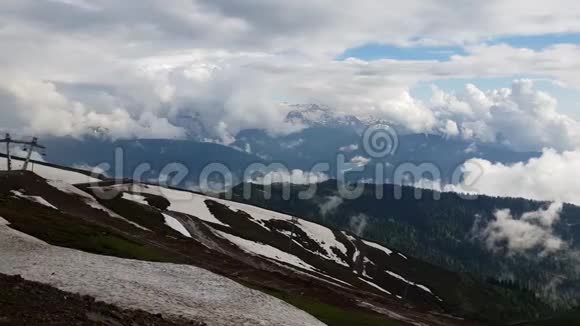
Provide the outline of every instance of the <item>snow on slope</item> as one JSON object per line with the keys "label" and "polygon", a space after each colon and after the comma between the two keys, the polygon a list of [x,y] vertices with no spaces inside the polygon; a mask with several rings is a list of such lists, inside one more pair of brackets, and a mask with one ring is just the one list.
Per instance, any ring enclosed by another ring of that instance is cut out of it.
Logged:
{"label": "snow on slope", "polygon": [[123,308],[140,309],[153,313],[185,317],[203,321],[212,326],[249,325],[294,326],[325,325],[313,317],[277,299],[257,291],[246,288],[231,280],[202,269],[186,265],[147,262],[96,255],[66,248],[55,247],[10,228],[6,220],[0,219],[0,274],[19,275],[26,279],[52,285],[62,290],[94,296],[98,300],[117,305]]}
{"label": "snow on slope", "polygon": [[43,198],[39,196],[31,196],[25,195],[19,191],[13,190],[11,192],[14,196],[32,201],[42,205],[53,209],[58,210],[56,207]]}
{"label": "snow on slope", "polygon": [[192,238],[191,234],[190,234],[184,226],[176,219],[166,214],[162,213],[163,216],[165,220],[165,224],[174,230],[189,238]]}
{"label": "snow on slope", "polygon": [[393,252],[393,251],[387,248],[375,243],[369,241],[363,240],[362,240],[365,244],[371,247],[379,250],[390,256]]}
{"label": "snow on slope", "polygon": [[[300,219],[296,225],[306,233],[308,237],[317,242],[327,253],[327,255],[323,255],[317,252],[314,253],[328,260],[332,260],[337,263],[345,266],[349,266],[344,261],[333,252],[332,248],[336,248],[346,256],[347,254],[346,246],[337,240],[332,230],[320,225],[304,220]],[[242,211],[248,214],[257,221],[280,220],[291,222],[292,220],[292,216],[245,204],[223,200],[219,200],[212,198],[208,198],[227,206],[233,210]]]}
{"label": "snow on slope", "polygon": [[[102,181],[100,179],[94,178],[81,173],[70,171],[63,169],[55,168],[39,164],[34,164],[34,172],[40,176],[48,180],[58,180],[66,182],[70,184],[76,184],[96,182]],[[24,162],[17,160],[12,160],[12,170],[18,170],[22,169]],[[5,157],[0,157],[0,170],[7,170],[7,161]],[[32,165],[29,165],[28,169],[32,171]]]}
{"label": "snow on slope", "polygon": [[355,251],[352,258],[353,262],[356,263],[361,253],[357,246],[356,245],[356,239],[344,231],[342,231],[342,233],[349,241],[352,245],[354,247]]}
{"label": "snow on slope", "polygon": [[213,198],[188,192],[171,189],[158,186],[139,184],[130,185],[128,184],[109,186],[103,189],[116,189],[120,191],[127,191],[137,193],[145,193],[165,197],[170,203],[169,210],[194,216],[204,221],[229,227],[229,225],[225,224],[213,216],[204,201],[207,199],[213,199]]}
{"label": "snow on slope", "polygon": [[[202,195],[189,192],[166,188],[158,186],[138,184],[130,185],[124,185],[117,185],[105,188],[116,188],[121,191],[128,191],[136,193],[144,193],[162,196],[169,200],[171,204],[168,210],[183,213],[197,217],[205,221],[229,227],[230,226],[222,222],[213,215],[208,208],[205,202],[207,200],[211,200],[224,205],[235,211],[242,211],[248,214],[253,218],[255,222],[266,221],[274,219],[292,222],[292,216],[272,211],[249,205]],[[333,247],[347,256],[347,249],[344,244],[337,240],[332,230],[318,224],[303,220],[299,220],[296,225],[306,233],[308,237],[315,241],[326,251],[326,255],[317,252],[313,252],[325,259],[333,261],[344,266],[350,266],[334,253]],[[123,194],[128,199],[136,201],[135,194]],[[263,224],[258,223],[263,227]]]}
{"label": "snow on slope", "polygon": [[[103,189],[110,189],[114,188],[120,191],[124,191],[134,193],[131,195],[127,195],[127,199],[136,201],[135,194],[142,193],[151,194],[165,197],[170,203],[168,210],[183,213],[194,216],[208,222],[228,227],[230,226],[217,219],[210,211],[204,201],[209,200],[217,202],[226,206],[235,211],[242,211],[250,215],[259,224],[264,227],[262,222],[274,219],[292,222],[292,216],[264,209],[254,206],[183,191],[151,185],[137,184],[124,184],[105,187]],[[304,220],[300,220],[296,225],[306,233],[308,237],[317,242],[327,253],[312,252],[325,259],[333,261],[344,266],[349,266],[345,261],[334,253],[333,248],[337,249],[346,256],[347,250],[343,243],[337,240],[332,230],[318,224]]]}
{"label": "snow on slope", "polygon": [[360,280],[371,286],[376,289],[380,291],[389,295],[392,295],[392,293],[373,283],[363,278],[359,277],[359,281]]}
{"label": "snow on slope", "polygon": [[312,271],[317,271],[317,269],[295,256],[280,250],[271,246],[251,241],[220,231],[214,231],[220,236],[239,247],[239,248],[252,254],[256,254],[278,262],[282,262],[300,268]]}
{"label": "snow on slope", "polygon": [[143,205],[149,205],[144,196],[140,195],[127,193],[123,193],[122,198],[128,200],[130,200]]}
{"label": "snow on slope", "polygon": [[[148,185],[136,185],[124,190],[164,196],[172,203],[168,209],[174,211],[192,215],[205,221],[230,227],[216,218],[209,210],[205,202],[207,200],[211,200],[217,202],[226,206],[233,210],[242,211],[248,214],[257,221],[265,221],[276,219],[291,222],[292,216],[245,204],[215,198],[189,192]],[[346,247],[340,242],[336,238],[333,232],[329,229],[320,225],[310,222],[304,220],[300,220],[297,225],[300,228],[313,240],[317,242],[327,252],[326,256],[320,255],[326,259],[333,260],[338,263],[347,266],[349,266],[331,250],[335,248],[346,255],[347,251]],[[119,188],[128,185],[120,185]]]}
{"label": "snow on slope", "polygon": [[[236,211],[242,211],[250,215],[255,223],[266,229],[263,221],[274,220],[293,221],[291,216],[250,205],[239,203],[179,190],[165,188],[158,186],[139,184],[127,185],[129,184],[111,186],[106,188],[114,187],[121,191],[127,191],[135,193],[123,193],[123,198],[147,205],[145,197],[136,193],[144,193],[162,196],[168,199],[171,203],[169,210],[195,216],[205,221],[229,227],[214,216],[207,207],[205,201],[210,200],[218,202]],[[221,236],[245,251],[296,267],[318,273],[317,269],[299,258],[271,246],[254,242],[222,232],[215,231]],[[339,242],[331,230],[323,226],[300,219],[296,225],[306,233],[308,237],[317,242],[327,253],[326,255],[316,252],[315,253],[323,258],[334,261],[345,266],[349,265],[333,252],[332,247],[337,249],[347,256],[347,250],[343,243]],[[167,225],[188,238],[192,236],[183,225],[176,219],[163,213]],[[407,280],[403,276],[386,271],[389,275],[432,294],[431,290],[424,286]],[[392,250],[373,242],[361,240],[365,245],[379,250],[389,256],[393,254]],[[352,258],[355,263],[361,253],[356,244],[356,239],[345,232],[343,233],[356,249]],[[367,280],[360,278],[366,283],[386,293],[391,294],[390,292]],[[364,256],[365,263],[375,264]],[[407,259],[405,255],[399,254],[402,258]],[[294,242],[298,245],[302,246],[299,242]]]}
{"label": "snow on slope", "polygon": [[120,219],[136,227],[146,231],[152,231],[144,227],[117,214],[99,203],[94,197],[70,184],[61,180],[47,180],[48,184],[62,192],[80,197],[86,204],[95,209],[100,210],[106,213],[111,217],[115,218]]}
{"label": "snow on slope", "polygon": [[419,288],[424,291],[429,292],[427,293],[433,294],[431,290],[425,286],[423,285],[412,282],[397,274],[391,271],[386,270],[388,271],[384,271],[391,276],[396,278],[410,285],[415,286]]}
{"label": "snow on slope", "polygon": [[93,196],[77,188],[71,184],[64,181],[58,180],[47,180],[47,183],[58,190],[65,193],[75,195],[81,197],[85,199],[90,199],[94,200]]}

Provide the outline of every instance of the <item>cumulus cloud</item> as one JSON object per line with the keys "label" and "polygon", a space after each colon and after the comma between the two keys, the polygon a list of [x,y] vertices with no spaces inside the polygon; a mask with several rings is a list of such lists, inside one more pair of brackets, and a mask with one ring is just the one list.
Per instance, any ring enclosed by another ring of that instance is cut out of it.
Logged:
{"label": "cumulus cloud", "polygon": [[560,251],[566,247],[566,243],[558,236],[553,232],[553,227],[559,220],[563,205],[560,203],[553,203],[547,208],[536,211],[524,213],[520,218],[514,217],[509,209],[498,210],[494,214],[495,219],[490,222],[484,227],[480,229],[476,226],[475,231],[475,237],[483,241],[488,249],[496,253],[504,253],[508,255],[521,255],[532,254],[536,251],[541,256],[545,256]]}
{"label": "cumulus cloud", "polygon": [[518,150],[537,150],[547,146],[556,148],[560,150],[571,150],[580,145],[580,122],[557,111],[557,100],[544,92],[538,91],[531,80],[516,80],[510,89],[505,88],[484,92],[473,85],[467,85],[465,91],[459,95],[447,94],[435,88],[432,103],[436,109],[439,116],[450,118],[442,129],[445,134],[460,134],[469,139],[473,138],[486,142],[502,142]]}
{"label": "cumulus cloud", "polygon": [[[55,85],[49,82],[13,79],[9,81],[0,80],[0,101],[11,104],[0,107],[0,113],[3,118],[0,124],[0,128],[18,133],[33,134],[48,134],[60,136],[78,136],[93,132],[106,132],[114,137],[167,138],[181,138],[185,136],[184,130],[169,123],[167,119],[145,112],[138,116],[132,116],[126,111],[120,108],[112,108],[107,112],[102,112],[87,107],[83,104],[69,99],[57,91]],[[23,126],[24,130],[14,129],[15,126]]]}
{"label": "cumulus cloud", "polygon": [[441,131],[443,134],[451,137],[459,135],[460,132],[457,125],[454,121],[448,120],[447,120],[444,125],[441,129]]}
{"label": "cumulus cloud", "polygon": [[566,202],[580,205],[580,184],[574,181],[580,179],[580,151],[568,151],[560,153],[552,149],[545,149],[540,157],[531,159],[527,162],[506,165],[499,163],[494,163],[481,159],[471,159],[463,165],[462,170],[467,175],[472,174],[478,176],[458,184],[447,186],[445,190],[468,191],[496,196],[509,197],[521,197],[530,199]]}
{"label": "cumulus cloud", "polygon": [[[285,122],[285,116],[290,108],[281,102],[299,103],[324,102],[338,112],[385,120],[412,132],[443,132],[449,135],[460,134],[490,141],[505,140],[515,147],[559,146],[563,149],[574,145],[577,123],[555,112],[555,102],[522,83],[508,93],[484,94],[473,88],[467,96],[436,94],[434,105],[412,98],[411,88],[418,83],[451,78],[477,78],[534,74],[560,81],[571,87],[580,88],[579,68],[574,59],[580,55],[580,46],[559,45],[540,50],[519,49],[504,45],[488,45],[480,43],[492,37],[580,31],[573,3],[563,0],[557,4],[540,2],[529,4],[534,10],[513,10],[520,4],[516,1],[492,1],[464,10],[452,3],[416,1],[388,4],[382,1],[367,0],[336,5],[329,1],[255,1],[233,4],[229,1],[183,0],[105,1],[93,2],[81,0],[7,0],[0,4],[0,19],[5,23],[0,31],[0,97],[4,128],[20,129],[27,133],[79,136],[96,131],[118,137],[184,138],[192,126],[201,124],[210,136],[229,144],[238,131],[248,128],[264,128],[273,133],[288,133],[302,128]],[[348,49],[369,43],[404,46],[456,44],[464,47],[464,54],[452,56],[449,60],[336,60],[337,56]],[[532,126],[525,134],[517,135],[506,126]],[[562,137],[553,133],[559,128],[565,131]],[[490,14],[473,16],[471,12],[486,12]]]}
{"label": "cumulus cloud", "polygon": [[473,85],[467,85],[465,91],[459,95],[447,94],[435,88],[431,104],[436,108],[438,116],[451,118],[456,122],[448,120],[442,131],[446,134],[460,134],[467,139],[475,139],[486,142],[501,142],[519,150],[536,150],[548,146],[563,150],[575,149],[580,143],[580,122],[557,111],[557,100],[546,93],[536,90],[531,80],[516,80],[510,89],[506,88],[484,92]]}

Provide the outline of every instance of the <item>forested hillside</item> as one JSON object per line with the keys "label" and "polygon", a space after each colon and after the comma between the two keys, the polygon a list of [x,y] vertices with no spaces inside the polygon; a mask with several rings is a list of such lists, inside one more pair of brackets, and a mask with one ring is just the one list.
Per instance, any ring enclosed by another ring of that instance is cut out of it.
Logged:
{"label": "forested hillside", "polygon": [[[363,237],[397,249],[440,266],[457,271],[468,272],[485,280],[501,280],[504,284],[511,284],[527,291],[531,291],[558,306],[573,305],[578,296],[577,245],[576,240],[580,235],[580,207],[564,204],[554,223],[546,230],[553,239],[560,241],[561,247],[569,250],[547,250],[541,246],[531,246],[525,250],[510,250],[509,243],[496,242],[491,249],[482,233],[496,220],[497,211],[508,209],[515,222],[523,215],[541,212],[548,209],[549,203],[513,198],[499,198],[486,196],[466,197],[451,193],[440,193],[422,189],[420,199],[415,198],[415,188],[390,185],[365,185],[363,194],[357,199],[343,199],[338,196],[336,180],[317,184],[316,194],[312,198],[304,200],[297,198],[300,192],[306,190],[306,186],[292,185],[289,200],[283,200],[283,185],[273,185],[270,199],[263,198],[268,189],[260,185],[252,185],[251,198],[245,199],[243,195],[244,184],[233,189],[235,200],[244,201],[301,216],[329,226],[353,231]],[[383,193],[383,199],[377,199],[377,188]],[[396,193],[401,195],[398,200]]]}

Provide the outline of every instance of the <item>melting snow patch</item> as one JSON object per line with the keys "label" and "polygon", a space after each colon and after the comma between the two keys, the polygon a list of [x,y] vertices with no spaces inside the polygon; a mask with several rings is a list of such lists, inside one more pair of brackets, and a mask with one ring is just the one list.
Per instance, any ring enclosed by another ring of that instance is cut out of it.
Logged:
{"label": "melting snow patch", "polygon": [[62,192],[78,196],[84,198],[84,202],[89,206],[95,209],[100,210],[106,213],[111,217],[120,219],[134,226],[143,230],[152,231],[119,215],[100,204],[93,196],[79,189],[74,186],[63,181],[57,180],[48,180],[48,184]]}
{"label": "melting snow patch", "polygon": [[344,231],[342,231],[343,234],[348,240],[352,245],[355,251],[352,259],[355,264],[357,260],[360,255],[360,251],[356,245],[356,239],[348,234]]}
{"label": "melting snow patch", "polygon": [[58,210],[55,206],[51,204],[43,198],[39,196],[31,196],[25,195],[19,191],[13,190],[10,192],[15,196],[19,198],[25,199],[42,205],[53,209]]}
{"label": "melting snow patch", "polygon": [[[298,227],[308,235],[308,237],[317,242],[328,254],[324,255],[318,252],[312,252],[325,259],[330,260],[345,266],[349,266],[340,257],[335,254],[332,248],[335,248],[346,255],[347,251],[346,247],[340,242],[336,238],[332,230],[317,224],[301,219],[297,224]],[[291,222],[293,218],[289,215],[276,212],[253,206],[239,203],[220,200],[215,200],[221,203],[228,206],[232,209],[245,212],[257,221],[280,220]]]}
{"label": "melting snow patch", "polygon": [[379,250],[387,254],[387,255],[391,255],[393,252],[393,251],[387,248],[375,243],[368,241],[362,240],[365,244],[371,247]]}
{"label": "melting snow patch", "polygon": [[144,205],[149,205],[144,196],[135,194],[132,194],[124,192],[122,196],[122,198],[128,200]]}
{"label": "melting snow patch", "polygon": [[207,199],[218,201],[215,199],[210,197],[192,193],[187,191],[182,191],[158,186],[139,184],[124,184],[103,188],[116,188],[121,191],[129,191],[135,193],[145,193],[165,197],[170,203],[169,210],[190,215],[198,218],[204,221],[228,227],[230,227],[218,219],[211,213],[205,202]]}
{"label": "melting snow patch", "polygon": [[220,231],[215,231],[221,236],[237,246],[241,249],[251,253],[271,259],[276,261],[281,262],[297,267],[307,270],[317,272],[316,268],[308,264],[296,256],[289,254],[271,246],[251,241]]}
{"label": "melting snow patch", "polygon": [[370,264],[376,266],[376,264],[372,261],[366,257],[365,256],[363,260],[364,264]]}
{"label": "melting snow patch", "polygon": [[433,295],[432,291],[430,289],[423,285],[410,281],[399,275],[393,272],[386,270],[388,271],[384,271],[391,276],[400,280],[408,284],[419,288],[420,289]]}
{"label": "melting snow patch", "polygon": [[341,258],[334,253],[333,248],[337,249],[341,252],[346,256],[347,254],[347,249],[344,244],[338,241],[332,230],[317,224],[304,220],[300,220],[298,225],[303,231],[307,233],[310,238],[315,241],[327,252],[328,256],[323,258],[335,261],[340,264],[346,266],[350,266],[341,259]]}
{"label": "melting snow patch", "polygon": [[380,291],[385,293],[389,295],[393,295],[390,292],[371,282],[359,277],[360,280],[377,289]]}
{"label": "melting snow patch", "polygon": [[94,200],[94,197],[87,193],[70,184],[60,180],[47,180],[48,184],[62,192],[69,194],[75,195],[81,197]]}
{"label": "melting snow patch", "polygon": [[165,224],[169,226],[169,227],[185,236],[185,237],[192,238],[191,234],[190,234],[184,226],[178,220],[173,217],[163,213],[162,215],[164,216],[165,220]]}
{"label": "melting snow patch", "polygon": [[84,202],[91,207],[95,209],[100,210],[106,213],[111,217],[120,219],[136,227],[146,231],[150,231],[151,232],[152,231],[140,225],[121,216],[110,210],[99,203],[93,198],[85,200],[87,201]]}

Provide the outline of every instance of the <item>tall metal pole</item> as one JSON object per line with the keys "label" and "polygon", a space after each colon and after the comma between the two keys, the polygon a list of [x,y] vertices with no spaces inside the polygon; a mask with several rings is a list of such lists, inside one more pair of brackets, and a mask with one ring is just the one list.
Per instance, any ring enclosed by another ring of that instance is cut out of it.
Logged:
{"label": "tall metal pole", "polygon": [[34,148],[35,148],[38,141],[37,137],[34,137],[32,141],[28,150],[27,157],[22,170],[27,170],[28,165],[30,161],[32,152]]}

